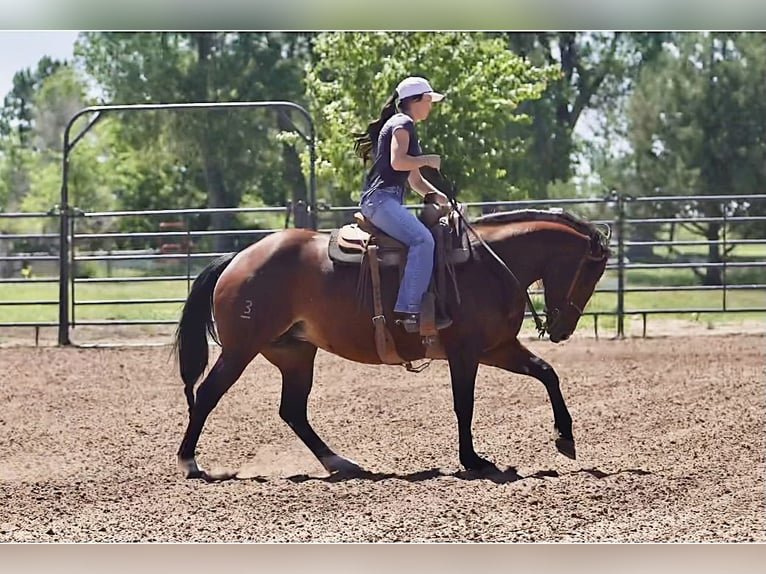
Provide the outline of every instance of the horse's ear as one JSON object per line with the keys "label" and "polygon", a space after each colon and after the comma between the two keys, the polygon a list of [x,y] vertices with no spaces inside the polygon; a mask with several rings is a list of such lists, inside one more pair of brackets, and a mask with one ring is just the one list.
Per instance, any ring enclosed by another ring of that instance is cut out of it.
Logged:
{"label": "horse's ear", "polygon": [[599,231],[591,235],[590,252],[590,257],[595,260],[602,260],[609,257],[611,251],[608,244],[609,240],[607,236]]}

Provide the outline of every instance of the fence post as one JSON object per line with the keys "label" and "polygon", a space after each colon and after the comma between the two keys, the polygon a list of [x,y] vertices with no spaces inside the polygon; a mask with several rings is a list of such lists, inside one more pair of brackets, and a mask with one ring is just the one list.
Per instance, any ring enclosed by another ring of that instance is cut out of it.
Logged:
{"label": "fence post", "polygon": [[309,207],[310,211],[307,215],[311,229],[317,230],[318,226],[317,215],[317,201],[316,178],[316,153],[314,127],[309,117],[309,124],[311,135],[308,143],[310,156],[309,181]]}
{"label": "fence post", "polygon": [[617,212],[616,214],[615,227],[617,234],[618,245],[617,262],[618,266],[617,270],[618,276],[617,307],[617,338],[624,338],[624,316],[625,262],[625,247],[624,243],[625,225],[625,199],[622,191],[617,191],[612,193],[616,198]]}
{"label": "fence post", "polygon": [[186,234],[185,238],[186,246],[186,263],[187,285],[187,298],[189,294],[191,287],[191,241],[190,218],[188,215],[183,215],[183,223],[185,228]]}
{"label": "fence post", "polygon": [[72,344],[69,337],[69,325],[70,319],[69,314],[70,260],[69,229],[70,225],[69,220],[69,206],[64,202],[67,200],[66,193],[66,178],[64,180],[62,195],[63,199],[59,209],[60,226],[59,227],[59,310],[58,333],[58,344],[63,346]]}
{"label": "fence post", "polygon": [[294,223],[296,228],[306,228],[310,227],[308,208],[307,204],[304,200],[299,200],[294,207]]}
{"label": "fence post", "polygon": [[77,215],[83,213],[75,208],[70,208],[70,212],[71,216],[69,220],[70,228],[69,233],[70,243],[70,247],[69,251],[70,255],[69,263],[70,273],[70,277],[69,326],[74,328],[76,325],[76,281],[78,273],[78,266],[75,259],[76,255],[76,251],[74,239],[75,235]]}
{"label": "fence post", "polygon": [[721,252],[722,270],[722,310],[727,311],[727,206],[724,201],[722,204],[722,215],[723,219],[722,232],[722,248]]}

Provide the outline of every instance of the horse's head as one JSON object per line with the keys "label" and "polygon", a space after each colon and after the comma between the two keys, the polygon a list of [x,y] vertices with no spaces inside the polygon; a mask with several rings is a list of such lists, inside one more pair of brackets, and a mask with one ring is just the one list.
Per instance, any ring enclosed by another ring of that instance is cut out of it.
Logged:
{"label": "horse's head", "polygon": [[561,253],[554,257],[546,267],[543,277],[545,303],[547,319],[545,327],[552,342],[556,343],[566,340],[572,335],[597,284],[604,272],[610,252],[608,245],[608,235],[594,228],[589,237],[573,231],[572,236],[580,240],[572,242],[573,249],[562,249]]}
{"label": "horse's head", "polygon": [[[610,252],[609,247],[610,232],[608,226],[600,229],[590,222],[561,210],[542,210],[526,209],[485,215],[474,221],[482,227],[480,242],[490,251],[497,249],[509,261],[514,261],[519,277],[530,282],[542,278],[547,318],[544,325],[532,308],[536,324],[541,336],[547,332],[551,341],[556,343],[568,339],[574,331],[586,305],[605,269]],[[528,306],[533,305],[527,296]],[[506,269],[510,274],[515,275],[510,269]]]}

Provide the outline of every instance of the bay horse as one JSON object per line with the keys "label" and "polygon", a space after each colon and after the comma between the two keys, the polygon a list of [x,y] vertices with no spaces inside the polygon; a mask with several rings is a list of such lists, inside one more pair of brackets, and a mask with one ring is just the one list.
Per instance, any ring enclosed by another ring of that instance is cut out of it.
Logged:
{"label": "bay horse", "polygon": [[[178,453],[178,465],[187,478],[211,478],[196,462],[196,447],[207,417],[250,362],[260,353],[281,371],[282,381],[279,414],[330,474],[360,475],[366,472],[354,462],[335,453],[316,433],[307,419],[307,402],[312,387],[314,361],[318,348],[358,363],[381,364],[374,340],[371,301],[360,302],[356,289],[360,268],[336,265],[328,256],[328,234],[303,229],[287,229],[272,234],[237,253],[223,255],[206,266],[193,283],[181,315],[174,342],[188,406],[189,420]],[[567,340],[573,332],[604,270],[609,254],[607,237],[592,224],[565,214],[540,217],[531,211],[489,214],[474,220],[471,227],[480,240],[471,242],[472,258],[454,270],[460,297],[450,296],[449,308],[453,323],[439,334],[449,366],[458,431],[459,462],[467,470],[492,471],[498,468],[475,452],[472,434],[475,381],[479,364],[533,377],[543,383],[552,406],[556,449],[570,459],[576,456],[571,417],[561,392],[558,375],[548,363],[528,350],[518,339],[530,285],[542,279],[546,314],[545,329],[553,343]],[[395,268],[381,269],[384,312],[401,359],[414,361],[425,357],[421,337],[394,326],[393,309],[400,276]],[[222,347],[220,355],[194,394],[194,387],[208,367],[208,333]],[[508,281],[508,268],[518,281]]]}

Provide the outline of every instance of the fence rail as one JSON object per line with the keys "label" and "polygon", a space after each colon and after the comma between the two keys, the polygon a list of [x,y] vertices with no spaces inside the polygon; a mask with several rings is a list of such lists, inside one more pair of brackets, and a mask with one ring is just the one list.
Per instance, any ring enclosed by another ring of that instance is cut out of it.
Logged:
{"label": "fence rail", "polygon": [[[274,216],[285,215],[284,223],[313,222],[306,214],[313,211],[317,230],[328,233],[340,220],[349,221],[356,207],[319,205],[314,209],[309,205],[279,207],[90,212],[70,209],[65,237],[47,230],[59,226],[61,214],[54,209],[46,213],[0,213],[0,245],[0,327],[56,327],[67,332],[79,326],[171,325],[177,323],[177,313],[198,270],[213,258],[231,251],[217,248],[224,244],[236,248],[282,229],[274,225]],[[625,335],[625,319],[640,316],[645,336],[649,316],[730,313],[759,315],[766,313],[766,215],[766,197],[759,195],[631,198],[614,194],[599,198],[511,201],[464,204],[469,212],[479,210],[565,208],[611,226],[613,257],[586,313],[598,335],[600,321],[612,317],[617,337]],[[250,229],[192,229],[199,214],[228,213],[253,218]],[[672,217],[647,215],[647,206],[665,214],[675,205],[708,205],[718,202],[721,215]],[[678,240],[669,233],[670,227],[689,223],[718,225],[717,238],[694,239],[687,234]],[[67,317],[66,325],[37,310],[37,321],[22,309],[59,309],[59,317]],[[758,226],[760,236],[730,237],[744,223]],[[141,219],[144,229],[133,231],[118,222],[128,217]],[[57,254],[62,241],[72,247],[66,260]],[[92,223],[107,221],[114,229],[92,231]],[[704,284],[700,278],[709,273],[717,274],[718,284]],[[30,265],[35,275],[19,276],[21,264]],[[54,296],[53,285],[68,295],[66,302]],[[741,210],[734,216],[731,207],[747,205],[752,214]],[[184,228],[169,226],[160,230],[160,223],[180,222]],[[651,239],[640,229],[654,225]],[[540,299],[543,291],[531,289],[532,298]],[[60,273],[60,261],[65,261],[65,272]]]}

